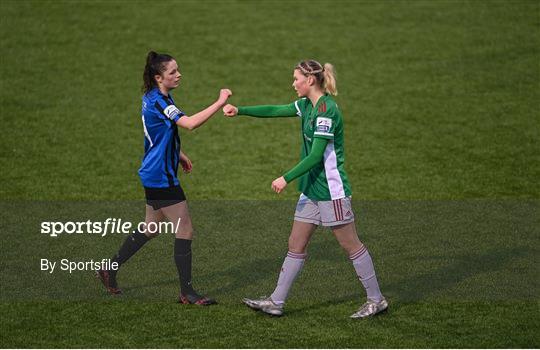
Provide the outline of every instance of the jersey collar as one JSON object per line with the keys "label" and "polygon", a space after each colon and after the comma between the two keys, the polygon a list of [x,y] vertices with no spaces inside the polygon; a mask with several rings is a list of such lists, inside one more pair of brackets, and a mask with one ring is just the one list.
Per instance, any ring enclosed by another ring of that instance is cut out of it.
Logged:
{"label": "jersey collar", "polygon": [[171,98],[170,92],[168,95],[164,95],[160,90],[159,87],[154,87],[153,90],[155,90],[155,93],[162,96],[167,98]]}
{"label": "jersey collar", "polygon": [[323,102],[324,99],[325,101],[328,96],[328,93],[324,93],[318,100],[314,107],[313,106],[313,110],[317,110],[319,105]]}

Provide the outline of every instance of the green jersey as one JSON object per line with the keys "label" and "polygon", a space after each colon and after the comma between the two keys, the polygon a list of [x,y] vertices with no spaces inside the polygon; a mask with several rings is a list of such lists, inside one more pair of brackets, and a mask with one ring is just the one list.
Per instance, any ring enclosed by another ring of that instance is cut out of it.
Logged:
{"label": "green jersey", "polygon": [[322,161],[299,178],[298,189],[310,199],[323,201],[343,198],[351,195],[351,188],[344,167],[344,132],[342,115],[334,99],[330,95],[326,94],[320,98],[314,107],[308,98],[302,98],[294,103],[296,110],[302,121],[302,141],[301,158],[304,159],[311,151],[314,138],[324,138],[328,140]]}
{"label": "green jersey", "polygon": [[342,116],[334,99],[326,93],[320,98],[314,107],[308,98],[302,98],[288,105],[272,106],[268,105],[260,106],[238,107],[238,113],[258,117],[292,117],[296,115],[301,118],[302,136],[301,159],[306,161],[311,152],[316,138],[326,139],[323,156],[304,168],[302,162],[285,175],[285,180],[289,182],[299,175],[298,189],[311,200],[323,201],[334,200],[350,196],[352,191],[344,169],[344,141]]}

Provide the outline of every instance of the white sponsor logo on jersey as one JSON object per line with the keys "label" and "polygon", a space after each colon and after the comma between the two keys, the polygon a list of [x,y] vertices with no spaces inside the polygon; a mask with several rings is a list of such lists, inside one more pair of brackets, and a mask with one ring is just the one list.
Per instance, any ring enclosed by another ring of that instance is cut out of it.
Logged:
{"label": "white sponsor logo on jersey", "polygon": [[178,108],[174,105],[169,105],[164,109],[164,113],[170,120],[174,120],[174,118],[180,114],[180,112]]}
{"label": "white sponsor logo on jersey", "polygon": [[316,132],[329,132],[331,128],[332,124],[332,120],[330,118],[318,117],[316,123]]}

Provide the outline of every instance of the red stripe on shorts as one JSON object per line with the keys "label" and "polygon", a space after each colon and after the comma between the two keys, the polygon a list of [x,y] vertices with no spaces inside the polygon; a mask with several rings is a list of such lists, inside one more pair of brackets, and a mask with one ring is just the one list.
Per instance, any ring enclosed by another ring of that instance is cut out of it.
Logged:
{"label": "red stripe on shorts", "polygon": [[333,202],[335,215],[336,221],[340,221],[343,220],[343,213],[341,204],[341,200],[334,200]]}

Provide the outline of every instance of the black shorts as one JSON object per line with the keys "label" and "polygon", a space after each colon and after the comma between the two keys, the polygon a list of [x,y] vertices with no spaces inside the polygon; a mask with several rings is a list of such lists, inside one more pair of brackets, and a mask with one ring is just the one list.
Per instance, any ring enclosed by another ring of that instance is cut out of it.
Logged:
{"label": "black shorts", "polygon": [[154,188],[144,187],[145,191],[146,203],[151,206],[156,210],[175,204],[185,201],[186,197],[182,188],[179,185],[177,186],[168,187],[164,188]]}

